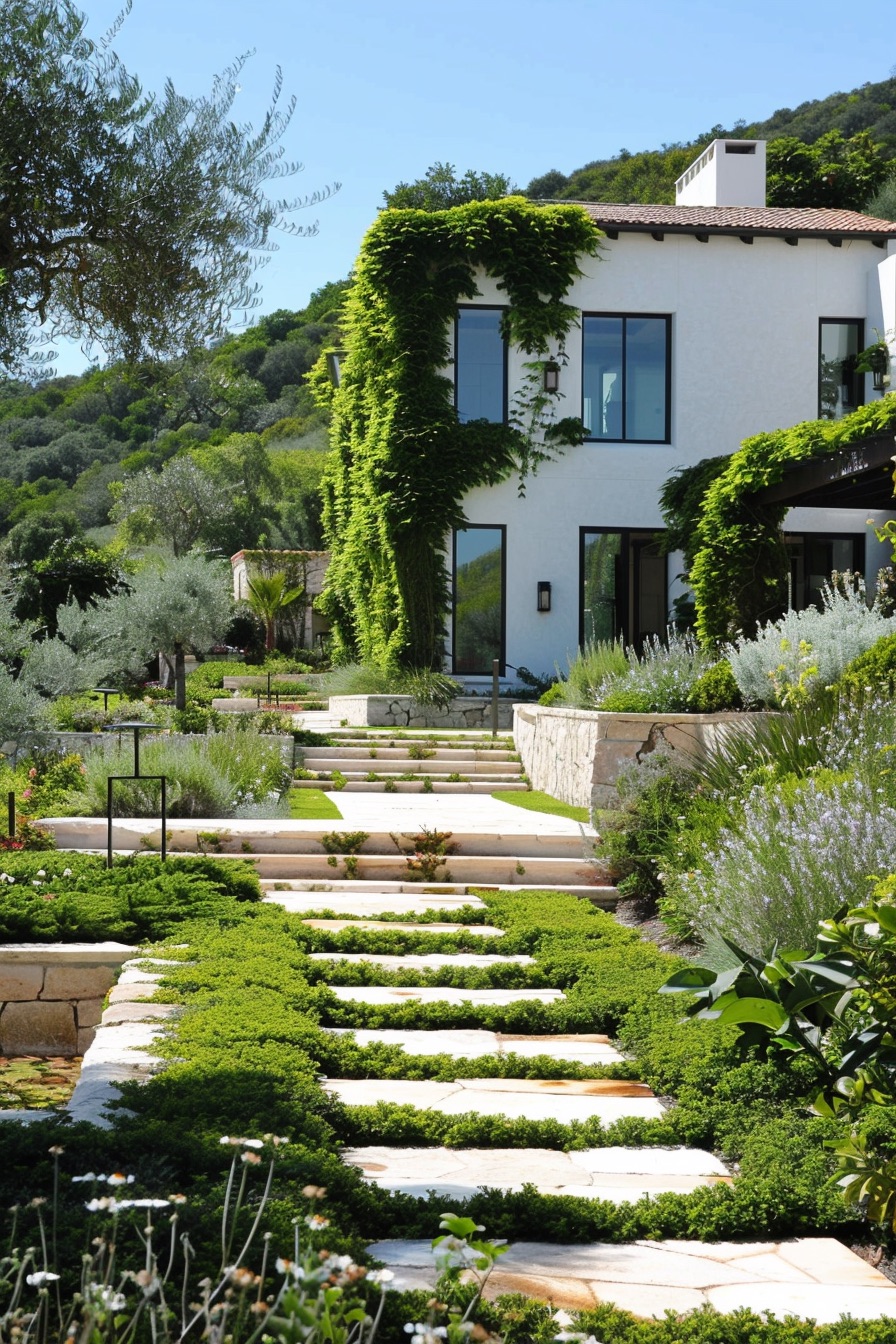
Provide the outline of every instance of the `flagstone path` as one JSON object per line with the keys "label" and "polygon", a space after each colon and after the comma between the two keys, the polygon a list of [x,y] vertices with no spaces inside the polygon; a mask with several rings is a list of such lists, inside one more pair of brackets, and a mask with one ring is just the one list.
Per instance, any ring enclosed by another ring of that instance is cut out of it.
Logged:
{"label": "flagstone path", "polygon": [[[452,792],[449,781],[435,783],[439,795],[394,793],[359,778],[336,797],[346,825],[369,833],[351,877],[344,856],[335,856],[344,873],[335,872],[320,837],[340,823],[221,823],[225,849],[253,854],[268,901],[305,918],[310,928],[338,935],[348,928],[422,935],[464,931],[496,940],[495,953],[390,955],[326,952],[311,955],[331,982],[364,974],[363,985],[329,985],[341,1002],[377,1005],[468,1003],[472,1010],[523,1001],[558,1002],[563,991],[541,987],[476,989],[426,984],[375,983],[403,970],[437,981],[447,969],[507,966],[524,975],[531,958],[499,955],[500,928],[452,924],[450,915],[463,907],[486,908],[474,891],[483,884],[513,890],[553,888],[612,908],[617,894],[583,854],[583,829],[577,823],[512,807],[477,792]],[[740,1307],[835,1322],[846,1311],[857,1318],[896,1317],[896,1285],[832,1238],[809,1238],[783,1242],[712,1244],[681,1241],[559,1245],[517,1241],[500,1261],[489,1283],[489,1293],[524,1292],[571,1311],[606,1301],[645,1317],[710,1305],[724,1312]],[[531,1061],[532,1077],[465,1077],[451,1081],[361,1078],[323,1079],[324,1089],[350,1107],[389,1102],[457,1116],[467,1113],[560,1122],[663,1116],[665,1106],[643,1083],[621,1079],[559,1079],[551,1077],[551,1060],[606,1065],[623,1059],[604,1035],[543,1036],[435,1027],[431,1030],[332,1028],[363,1046],[397,1046],[410,1055],[443,1055],[466,1062],[512,1056]],[[730,1182],[733,1176],[713,1154],[688,1148],[511,1149],[429,1148],[374,1145],[347,1148],[343,1158],[384,1190],[431,1198],[434,1230],[447,1199],[463,1200],[483,1188],[517,1192],[525,1182],[548,1196],[569,1195],[616,1202]],[[112,1082],[152,1066],[151,1043],[172,1008],[149,1000],[158,969],[129,966],[113,995],[82,1072],[79,1118],[98,1119]],[[397,1287],[434,1287],[431,1242],[384,1240],[369,1249],[396,1272]],[[440,878],[426,884],[407,879],[407,858],[396,852],[427,828],[449,833],[462,852],[447,858]],[[61,844],[95,845],[96,824],[70,819],[56,824]],[[135,849],[154,822],[117,822],[115,845]],[[195,846],[195,823],[174,823],[176,847]],[[457,756],[445,759],[462,774],[467,773]],[[383,775],[386,758],[369,760]],[[415,922],[436,914],[438,923]],[[122,1047],[138,1045],[142,1057]]]}

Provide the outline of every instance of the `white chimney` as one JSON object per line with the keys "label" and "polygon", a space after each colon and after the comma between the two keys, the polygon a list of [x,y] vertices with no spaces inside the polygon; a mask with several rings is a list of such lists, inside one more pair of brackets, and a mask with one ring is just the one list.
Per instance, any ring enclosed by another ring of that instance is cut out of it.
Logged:
{"label": "white chimney", "polygon": [[707,148],[689,167],[676,182],[676,204],[690,206],[766,206],[766,142],[762,140],[715,140]]}

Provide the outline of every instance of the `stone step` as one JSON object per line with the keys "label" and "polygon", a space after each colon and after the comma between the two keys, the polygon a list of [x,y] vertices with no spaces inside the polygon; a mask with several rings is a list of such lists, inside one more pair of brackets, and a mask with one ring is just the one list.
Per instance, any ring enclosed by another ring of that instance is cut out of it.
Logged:
{"label": "stone step", "polygon": [[[450,855],[434,875],[430,885],[454,883],[467,886],[529,887],[540,890],[567,883],[586,887],[593,871],[584,861],[551,856],[503,855]],[[286,873],[292,879],[322,882],[345,875],[344,856],[320,854],[284,853],[261,853],[250,856],[259,874],[268,877]],[[350,857],[357,860],[350,877],[367,882],[407,882],[409,870],[406,860],[399,854],[362,854]],[[330,857],[336,858],[335,866],[327,861]]]}
{"label": "stone step", "polygon": [[389,971],[410,970],[424,972],[451,968],[462,969],[488,968],[503,965],[530,966],[536,964],[533,957],[525,955],[496,955],[467,953],[444,954],[436,953],[416,954],[412,953],[400,954],[353,953],[336,951],[309,953],[309,960],[333,963],[368,964]]}
{"label": "stone step", "polygon": [[299,748],[308,768],[331,768],[316,763],[330,759],[371,761],[371,769],[385,768],[386,763],[405,761],[423,769],[434,761],[464,762],[470,765],[505,762],[520,763],[517,754],[511,749],[489,750],[474,746],[458,748],[444,746],[426,747],[427,755],[422,758],[410,754],[415,744],[363,745],[344,745],[340,743],[338,747],[313,746]]}
{"label": "stone step", "polygon": [[423,1003],[469,1004],[482,1007],[500,1007],[527,1001],[539,1002],[547,1004],[565,999],[565,995],[560,990],[541,988],[509,989],[480,989],[447,987],[365,986],[332,986],[332,992],[340,1001],[364,1003],[385,1006],[414,1002]]}
{"label": "stone step", "polygon": [[604,1065],[621,1062],[624,1057],[611,1045],[606,1035],[573,1034],[547,1036],[507,1034],[480,1029],[450,1029],[416,1030],[328,1028],[333,1034],[352,1034],[356,1044],[362,1047],[379,1044],[395,1046],[415,1055],[430,1055],[445,1054],[457,1059],[512,1054],[528,1058],[546,1057],[587,1065]]}
{"label": "stone step", "polygon": [[731,1176],[721,1162],[710,1153],[688,1148],[636,1148],[608,1147],[565,1152],[541,1149],[482,1149],[404,1148],[374,1146],[344,1149],[343,1161],[360,1169],[370,1183],[419,1198],[469,1199],[486,1187],[514,1193],[531,1184],[544,1195],[566,1195],[621,1203],[669,1192],[688,1193],[704,1185],[731,1184]]}
{"label": "stone step", "polygon": [[302,921],[303,924],[323,932],[337,934],[350,930],[362,932],[381,932],[423,934],[444,934],[455,935],[463,933],[474,933],[479,937],[499,938],[504,936],[505,930],[494,926],[482,925],[469,926],[463,924],[441,923],[419,923],[350,919],[325,919],[310,918]]}
{"label": "stone step", "polygon": [[[267,894],[264,899],[270,903],[281,905],[290,912],[329,910],[341,915],[375,916],[384,912],[418,914],[431,910],[456,909],[466,905],[480,905],[475,895],[480,890],[521,892],[527,890],[577,896],[602,909],[614,910],[619,898],[618,889],[610,886],[542,883],[536,887],[524,884],[456,883],[423,884],[408,882],[370,882],[335,879],[323,882],[290,880],[286,882],[275,880],[278,872],[288,875],[287,856],[271,856],[284,858],[283,864],[268,863],[263,855],[255,865],[263,878],[262,885]],[[430,892],[431,896],[414,898],[413,892]],[[406,904],[396,905],[394,901],[409,898]],[[432,899],[432,893],[436,893],[443,899]]]}
{"label": "stone step", "polygon": [[[487,1297],[519,1292],[567,1311],[588,1310],[608,1303],[641,1317],[681,1314],[707,1306],[724,1313],[740,1310],[812,1319],[819,1324],[836,1324],[845,1312],[864,1321],[896,1316],[896,1284],[833,1238],[802,1238],[784,1242],[707,1243],[694,1241],[638,1241],[634,1243],[577,1245],[515,1242],[499,1260],[488,1281]],[[384,1240],[367,1247],[372,1256],[394,1272],[403,1289],[434,1290],[437,1275],[430,1241],[407,1241]]]}
{"label": "stone step", "polygon": [[386,727],[372,727],[364,729],[338,726],[327,735],[341,745],[404,745],[419,744],[428,747],[433,744],[455,748],[489,750],[493,749],[515,751],[515,744],[512,734],[500,733],[493,739],[490,730],[461,729],[411,730]]}
{"label": "stone step", "polygon": [[[337,820],[331,822],[219,820],[201,821],[171,820],[167,825],[170,851],[199,850],[245,857],[268,854],[286,857],[328,859],[322,837],[354,834],[353,823]],[[589,877],[601,872],[584,861],[586,842],[580,833],[525,834],[507,829],[504,833],[457,829],[448,833],[448,841],[458,852],[447,857],[448,865],[454,867],[455,859],[523,862],[566,861],[588,867]],[[400,866],[399,881],[407,868],[403,856],[415,854],[421,830],[404,830],[400,822],[394,826],[363,827],[366,836],[359,850],[362,860],[387,860]],[[41,824],[54,831],[60,848],[105,849],[107,826],[105,817],[72,817],[44,819]],[[161,839],[159,819],[115,819],[113,823],[113,846],[118,850],[146,848],[147,841],[157,849]]]}
{"label": "stone step", "polygon": [[305,890],[271,891],[264,898],[266,903],[280,905],[290,913],[300,913],[307,911],[329,910],[338,915],[378,915],[384,912],[401,915],[416,916],[432,911],[449,913],[464,907],[485,908],[483,902],[464,888],[441,888],[438,894],[425,895],[427,888],[415,888],[409,883],[405,889],[401,883],[372,892],[365,883],[346,883],[341,886],[310,886]]}
{"label": "stone step", "polygon": [[[453,1082],[382,1079],[330,1079],[321,1083],[325,1090],[348,1106],[373,1105],[381,1102],[456,1115],[472,1112],[485,1116],[504,1116],[509,1119],[552,1120],[562,1124],[597,1119],[606,1125],[628,1117],[659,1120],[665,1113],[663,1106],[644,1083],[611,1080],[540,1080],[505,1078],[459,1079]],[[454,991],[468,1000],[478,991]],[[345,995],[341,988],[332,988],[342,999]]]}
{"label": "stone step", "polygon": [[343,756],[330,752],[330,754],[305,760],[304,768],[312,770],[317,774],[331,774],[337,770],[349,779],[363,780],[369,772],[392,777],[410,773],[445,780],[452,774],[501,780],[519,778],[523,767],[517,762],[504,760],[490,761],[462,760],[414,760],[406,758],[392,758]]}
{"label": "stone step", "polygon": [[[484,779],[453,781],[422,775],[414,780],[400,780],[390,777],[390,786],[387,790],[385,780],[367,780],[346,776],[347,782],[337,790],[332,788],[332,781],[328,779],[294,779],[292,788],[314,788],[329,792],[366,793],[396,793],[419,794],[423,793],[446,794],[490,794],[497,789],[503,791],[529,791],[529,785],[517,776],[506,778],[502,781],[496,777]],[[431,779],[429,787],[425,784],[424,779]]]}

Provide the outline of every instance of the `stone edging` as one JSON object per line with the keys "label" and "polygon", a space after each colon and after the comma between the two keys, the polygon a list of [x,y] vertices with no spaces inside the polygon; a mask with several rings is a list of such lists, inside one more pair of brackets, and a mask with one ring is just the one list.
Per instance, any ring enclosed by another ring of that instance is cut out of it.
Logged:
{"label": "stone edging", "polygon": [[[109,994],[109,1002],[84,1057],[80,1075],[72,1096],[63,1113],[73,1121],[85,1121],[103,1128],[111,1127],[105,1108],[119,1096],[117,1084],[126,1081],[145,1081],[162,1067],[163,1061],[151,1053],[152,1044],[165,1030],[166,1021],[179,1012],[178,1005],[152,1002],[153,994],[166,966],[177,963],[153,957],[125,960],[119,980]],[[60,1112],[39,1110],[0,1111],[0,1120],[33,1121],[46,1120]],[[137,950],[125,947],[126,953]]]}

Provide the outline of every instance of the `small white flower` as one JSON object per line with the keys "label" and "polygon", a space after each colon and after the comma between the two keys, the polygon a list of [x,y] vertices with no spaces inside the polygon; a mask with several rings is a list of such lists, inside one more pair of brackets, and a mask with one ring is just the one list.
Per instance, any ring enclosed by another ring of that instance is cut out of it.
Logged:
{"label": "small white flower", "polygon": [[58,1281],[61,1275],[48,1271],[37,1271],[26,1276],[26,1281],[29,1285],[41,1287],[48,1283]]}
{"label": "small white flower", "polygon": [[323,1230],[330,1225],[330,1220],[319,1215],[314,1214],[306,1216],[304,1220],[307,1226],[313,1231]]}
{"label": "small white flower", "polygon": [[121,1206],[117,1200],[112,1196],[94,1198],[84,1204],[89,1212],[118,1212]]}
{"label": "small white flower", "polygon": [[43,868],[37,871],[36,876],[40,878],[46,877],[46,872]]}
{"label": "small white flower", "polygon": [[392,1282],[396,1279],[393,1271],[384,1268],[384,1269],[370,1271],[366,1277],[368,1282],[379,1285],[384,1285]]}
{"label": "small white flower", "polygon": [[62,876],[66,878],[72,876],[72,871],[69,867],[63,870]]}
{"label": "small white flower", "polygon": [[80,1175],[71,1177],[73,1183],[90,1181],[93,1182],[100,1179],[93,1171]]}
{"label": "small white flower", "polygon": [[114,1172],[105,1178],[101,1177],[98,1179],[105,1179],[108,1184],[112,1186],[118,1186],[126,1184],[134,1184],[136,1177],[132,1174],[127,1176],[119,1172]]}
{"label": "small white flower", "polygon": [[863,926],[864,933],[869,937],[875,938],[880,936],[880,925],[876,922],[868,923]]}
{"label": "small white flower", "polygon": [[117,1205],[121,1209],[131,1208],[166,1209],[170,1208],[168,1199],[142,1198],[138,1199],[120,1200]]}

